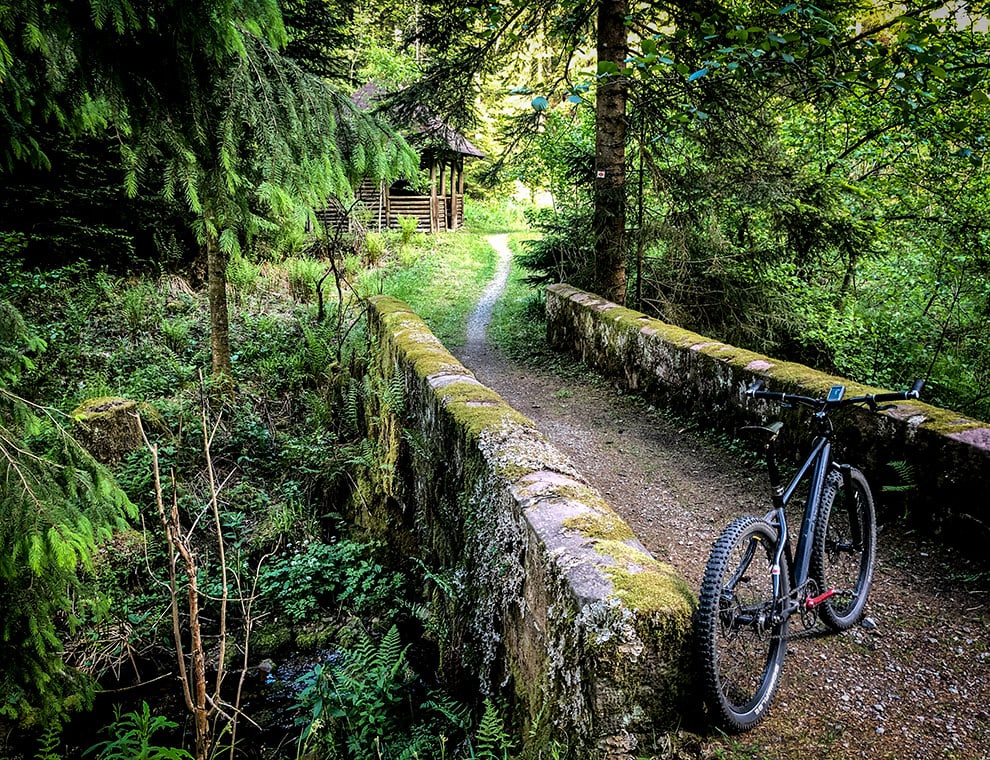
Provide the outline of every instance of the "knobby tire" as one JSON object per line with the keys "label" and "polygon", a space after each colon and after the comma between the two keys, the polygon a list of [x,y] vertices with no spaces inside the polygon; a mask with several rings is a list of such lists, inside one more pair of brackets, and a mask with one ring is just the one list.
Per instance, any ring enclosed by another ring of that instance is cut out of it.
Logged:
{"label": "knobby tire", "polygon": [[[777,538],[777,530],[764,520],[745,516],[731,523],[714,544],[704,575],[695,625],[705,699],[715,720],[728,730],[738,732],[752,728],[763,719],[779,682],[786,648],[787,621],[774,623],[772,617],[775,612],[772,588],[772,568]],[[784,556],[780,570],[781,598],[786,598],[789,590],[788,570]]]}
{"label": "knobby tire", "polygon": [[819,614],[824,623],[834,631],[842,631],[851,627],[861,619],[871,587],[876,555],[876,521],[872,495],[864,475],[854,468],[850,468],[847,481],[841,472],[831,472],[824,488],[821,509],[816,527],[812,557],[812,575],[821,590],[835,589],[835,594],[819,607]]}

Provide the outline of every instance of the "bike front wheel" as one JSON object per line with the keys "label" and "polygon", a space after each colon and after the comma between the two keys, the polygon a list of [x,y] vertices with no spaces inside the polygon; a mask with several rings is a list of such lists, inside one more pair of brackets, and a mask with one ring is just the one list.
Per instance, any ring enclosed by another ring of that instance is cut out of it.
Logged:
{"label": "bike front wheel", "polygon": [[876,552],[876,521],[872,495],[864,475],[855,468],[849,468],[847,472],[833,472],[829,476],[824,489],[819,516],[815,530],[814,549],[812,556],[812,575],[822,591],[834,591],[833,595],[824,602],[819,609],[820,618],[833,630],[840,631],[850,628],[862,617],[872,581]]}
{"label": "bike front wheel", "polygon": [[704,575],[695,625],[697,645],[706,701],[717,722],[732,732],[751,729],[763,719],[780,679],[786,647],[787,620],[783,618],[773,592],[773,576],[780,578],[779,600],[787,597],[789,584],[785,556],[779,569],[773,568],[777,539],[777,530],[763,519],[744,517],[731,522],[714,545]]}

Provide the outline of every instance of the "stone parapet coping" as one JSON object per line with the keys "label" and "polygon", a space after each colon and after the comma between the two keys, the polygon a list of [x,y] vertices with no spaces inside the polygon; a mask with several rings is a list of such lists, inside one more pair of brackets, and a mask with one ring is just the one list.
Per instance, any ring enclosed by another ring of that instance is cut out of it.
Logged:
{"label": "stone parapet coping", "polygon": [[[807,395],[824,395],[833,384],[845,384],[848,396],[885,391],[726,344],[665,323],[570,286],[561,284],[547,287],[547,334],[551,346],[571,353],[625,387],[725,430],[797,413],[781,412],[779,405],[744,398],[743,391],[756,377],[766,379],[768,389]],[[990,424],[919,401],[893,403],[879,414],[856,408],[835,417],[843,457],[864,469],[880,500],[912,514],[924,525],[965,541],[987,539],[990,514]],[[912,482],[894,494],[884,492],[883,484],[898,485],[891,463],[906,463]],[[803,425],[788,424],[782,437],[783,450],[806,441],[807,429]]]}
{"label": "stone parapet coping", "polygon": [[447,680],[475,679],[482,694],[509,690],[520,713],[527,742],[548,748],[553,742],[570,747],[578,758],[631,758],[649,754],[653,739],[677,727],[690,681],[688,651],[694,596],[673,568],[654,559],[599,494],[533,424],[463,367],[404,303],[388,296],[372,297],[369,324],[372,341],[371,383],[390,388],[402,384],[402,412],[392,413],[370,393],[365,410],[369,434],[377,441],[386,465],[365,490],[366,523],[390,535],[448,583],[429,586],[431,610],[447,633],[439,646]]}

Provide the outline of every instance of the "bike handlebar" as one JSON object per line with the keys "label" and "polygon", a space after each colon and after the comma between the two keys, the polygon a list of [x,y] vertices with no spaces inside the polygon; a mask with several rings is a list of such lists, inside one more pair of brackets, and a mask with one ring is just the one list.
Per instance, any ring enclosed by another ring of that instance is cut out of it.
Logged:
{"label": "bike handlebar", "polygon": [[910,390],[905,391],[875,394],[870,394],[854,397],[832,399],[828,398],[818,398],[780,392],[775,392],[762,390],[764,386],[764,380],[757,380],[747,388],[744,395],[754,398],[759,398],[776,401],[787,404],[797,404],[820,410],[861,403],[869,406],[871,410],[877,411],[880,403],[894,401],[918,399],[925,380],[916,379]]}

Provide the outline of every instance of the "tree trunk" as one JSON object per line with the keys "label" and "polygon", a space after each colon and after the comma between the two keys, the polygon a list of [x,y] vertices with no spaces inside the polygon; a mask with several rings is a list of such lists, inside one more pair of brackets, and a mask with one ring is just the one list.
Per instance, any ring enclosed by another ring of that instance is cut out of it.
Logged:
{"label": "tree trunk", "polygon": [[[596,177],[595,181],[593,230],[595,237],[595,288],[599,295],[621,304],[625,302],[626,280],[626,216],[625,177],[626,107],[627,85],[625,76],[613,75],[599,84],[596,97]],[[598,8],[597,51],[599,64],[610,62],[623,69],[627,54],[627,30],[625,19],[628,12],[628,0],[601,0]]]}
{"label": "tree trunk", "polygon": [[226,271],[227,257],[223,254],[215,240],[211,240],[206,243],[208,268],[208,290],[210,313],[211,350],[212,358],[212,373],[214,380],[229,382],[232,376],[231,365],[231,354],[229,338],[229,320],[226,291]]}

